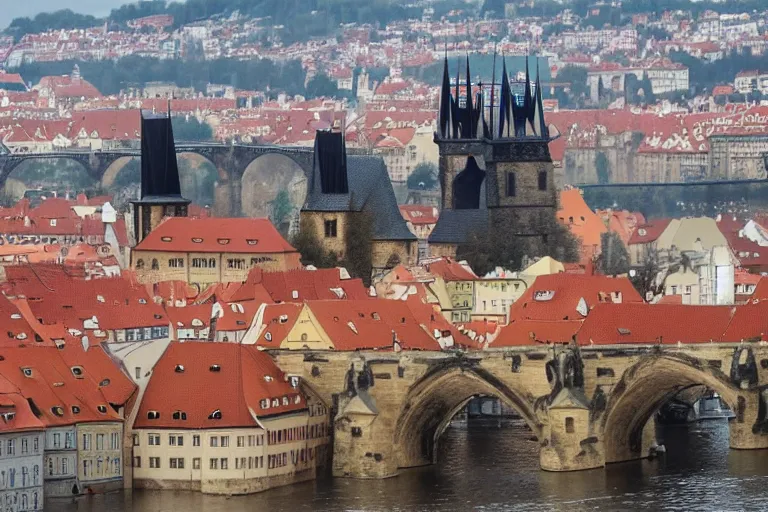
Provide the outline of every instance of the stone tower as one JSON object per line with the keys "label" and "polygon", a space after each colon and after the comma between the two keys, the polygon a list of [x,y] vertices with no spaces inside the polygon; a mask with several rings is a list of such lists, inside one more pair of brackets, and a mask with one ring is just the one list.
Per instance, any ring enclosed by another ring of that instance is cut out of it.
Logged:
{"label": "stone tower", "polygon": [[186,217],[190,201],[181,197],[179,174],[176,156],[170,109],[168,114],[149,114],[141,113],[141,198],[133,202],[135,239],[138,245],[166,216]]}
{"label": "stone tower", "polygon": [[438,223],[429,240],[433,255],[454,255],[458,246],[469,241],[471,236],[479,230],[488,229],[497,237],[509,233],[533,242],[546,242],[555,220],[557,201],[553,167],[548,145],[551,140],[544,118],[542,94],[538,72],[533,88],[526,64],[526,78],[521,91],[513,92],[504,61],[500,83],[496,82],[495,65],[491,84],[472,86],[468,57],[466,64],[466,78],[462,87],[458,74],[452,91],[446,57],[440,100],[439,121],[435,139],[440,155],[440,180],[442,191],[442,210]]}

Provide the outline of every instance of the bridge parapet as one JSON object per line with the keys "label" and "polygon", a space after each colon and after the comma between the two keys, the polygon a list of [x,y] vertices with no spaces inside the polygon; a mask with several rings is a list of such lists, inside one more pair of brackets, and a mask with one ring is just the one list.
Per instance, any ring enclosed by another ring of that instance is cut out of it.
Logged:
{"label": "bridge parapet", "polygon": [[655,442],[654,414],[670,397],[695,386],[704,386],[717,392],[737,415],[731,425],[731,447],[742,449],[768,448],[768,347],[757,344],[703,344],[674,346],[616,346],[610,347],[538,346],[470,352],[311,352],[271,351],[276,362],[286,373],[300,377],[332,410],[334,440],[334,475],[378,479],[398,474],[399,469],[435,463],[439,439],[453,416],[474,396],[496,396],[521,416],[540,443],[540,467],[555,472],[601,467],[608,463],[648,457]]}

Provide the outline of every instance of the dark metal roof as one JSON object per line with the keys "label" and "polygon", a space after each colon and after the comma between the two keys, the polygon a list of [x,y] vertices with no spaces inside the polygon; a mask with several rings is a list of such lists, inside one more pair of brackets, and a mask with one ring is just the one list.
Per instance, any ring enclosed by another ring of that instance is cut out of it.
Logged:
{"label": "dark metal roof", "polygon": [[141,200],[152,198],[165,198],[181,199],[180,183],[170,111],[166,116],[142,112],[141,125],[142,132],[141,139]]}
{"label": "dark metal roof", "polygon": [[323,194],[318,180],[312,179],[303,211],[352,212],[367,211],[373,216],[373,240],[416,240],[415,236],[410,232],[399,210],[394,192],[383,160],[379,157],[348,155],[347,160],[347,175],[349,192],[345,194]]}
{"label": "dark metal roof", "polygon": [[488,209],[463,209],[461,210],[442,210],[436,225],[428,239],[429,243],[441,243],[460,244],[468,242],[473,234],[479,233],[487,229],[488,225]]}

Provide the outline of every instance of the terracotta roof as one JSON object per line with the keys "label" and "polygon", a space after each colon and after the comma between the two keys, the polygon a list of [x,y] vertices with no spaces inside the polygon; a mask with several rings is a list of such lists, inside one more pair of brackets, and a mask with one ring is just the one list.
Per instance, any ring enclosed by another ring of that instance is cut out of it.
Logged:
{"label": "terracotta roof", "polygon": [[580,345],[600,344],[620,344],[629,343],[646,344],[702,343],[720,340],[731,320],[735,308],[731,306],[701,306],[666,304],[625,303],[627,304],[598,304],[591,311],[577,335],[577,340]]}
{"label": "terracotta roof", "polygon": [[664,218],[653,219],[637,226],[630,238],[628,242],[629,245],[650,243],[657,240],[670,223],[672,219]]}
{"label": "terracotta roof", "polygon": [[445,257],[435,261],[430,261],[423,266],[431,274],[441,277],[447,281],[472,281],[479,278],[472,271],[459,263],[449,258]]}
{"label": "terracotta roof", "polygon": [[402,215],[405,220],[410,222],[415,225],[423,225],[436,224],[438,217],[438,213],[437,208],[429,206],[413,205],[400,205],[399,208]]}
{"label": "terracotta roof", "polygon": [[209,327],[210,323],[212,308],[212,304],[202,304],[200,305],[189,305],[181,307],[166,307],[165,311],[173,329],[204,329]]}
{"label": "terracotta roof", "polygon": [[533,283],[510,308],[510,321],[518,321],[523,319],[556,321],[567,320],[579,320],[585,317],[576,310],[583,297],[588,310],[602,302],[643,303],[642,298],[627,278],[615,278],[599,276],[560,273],[538,276]]}
{"label": "terracotta roof", "polygon": [[582,320],[561,320],[557,321],[535,320],[519,320],[511,322],[502,328],[498,336],[492,341],[491,348],[533,345],[544,343],[570,343],[582,324]]}
{"label": "terracotta roof", "polygon": [[285,272],[263,272],[259,269],[253,269],[250,273],[242,291],[238,292],[232,299],[235,300],[244,295],[246,286],[262,285],[274,302],[290,302],[310,300],[333,299],[365,299],[369,297],[368,292],[360,279],[342,278],[341,269],[337,268],[312,270],[298,269]]}
{"label": "terracotta roof", "polygon": [[768,301],[752,299],[745,304],[735,307],[735,312],[730,323],[724,331],[722,335],[722,341],[727,342],[741,342],[747,340],[753,340],[768,341]]}
{"label": "terracotta roof", "polygon": [[582,262],[593,259],[600,252],[601,244],[601,234],[606,233],[607,229],[601,218],[590,209],[584,200],[579,189],[563,190],[560,194],[560,210],[556,213],[560,223],[568,227],[572,234],[580,240],[581,246]]}
{"label": "terracotta roof", "polygon": [[292,253],[297,252],[280,234],[268,219],[244,218],[194,218],[173,217],[167,218],[133,249],[139,251],[234,253]]}
{"label": "terracotta roof", "polygon": [[282,304],[270,304],[266,306],[261,321],[261,325],[256,326],[261,330],[255,344],[268,348],[277,348],[283,342],[297,321],[298,317],[305,305],[296,303],[284,303]]}
{"label": "terracotta roof", "polygon": [[[306,398],[288,383],[285,376],[268,355],[251,346],[222,343],[192,342],[183,343],[173,342],[156,364],[140,405],[133,428],[172,428],[193,429],[255,427],[259,425],[257,417],[299,411],[306,408]],[[159,419],[149,419],[149,411],[159,412]],[[176,411],[183,412],[186,419],[173,419]],[[220,419],[214,419],[214,411],[220,411]],[[262,407],[267,399],[270,403],[268,408]]]}

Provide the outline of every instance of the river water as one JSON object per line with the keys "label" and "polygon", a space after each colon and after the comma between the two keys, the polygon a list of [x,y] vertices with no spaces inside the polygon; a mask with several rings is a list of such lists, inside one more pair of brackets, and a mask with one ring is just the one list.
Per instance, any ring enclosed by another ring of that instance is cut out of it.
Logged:
{"label": "river water", "polygon": [[623,511],[627,510],[712,511],[768,510],[768,451],[733,451],[728,449],[728,426],[724,419],[677,427],[665,427],[658,433],[668,450],[661,459],[610,465],[604,469],[572,473],[548,473],[539,470],[537,443],[530,440],[531,434],[522,423],[514,421],[502,428],[474,424],[450,427],[441,439],[438,465],[405,471],[399,477],[378,481],[323,478],[316,481],[277,489],[249,496],[225,498],[186,492],[138,491],[83,498],[67,503],[48,501],[45,511],[57,512],[198,512],[397,511],[402,512],[469,511]]}

